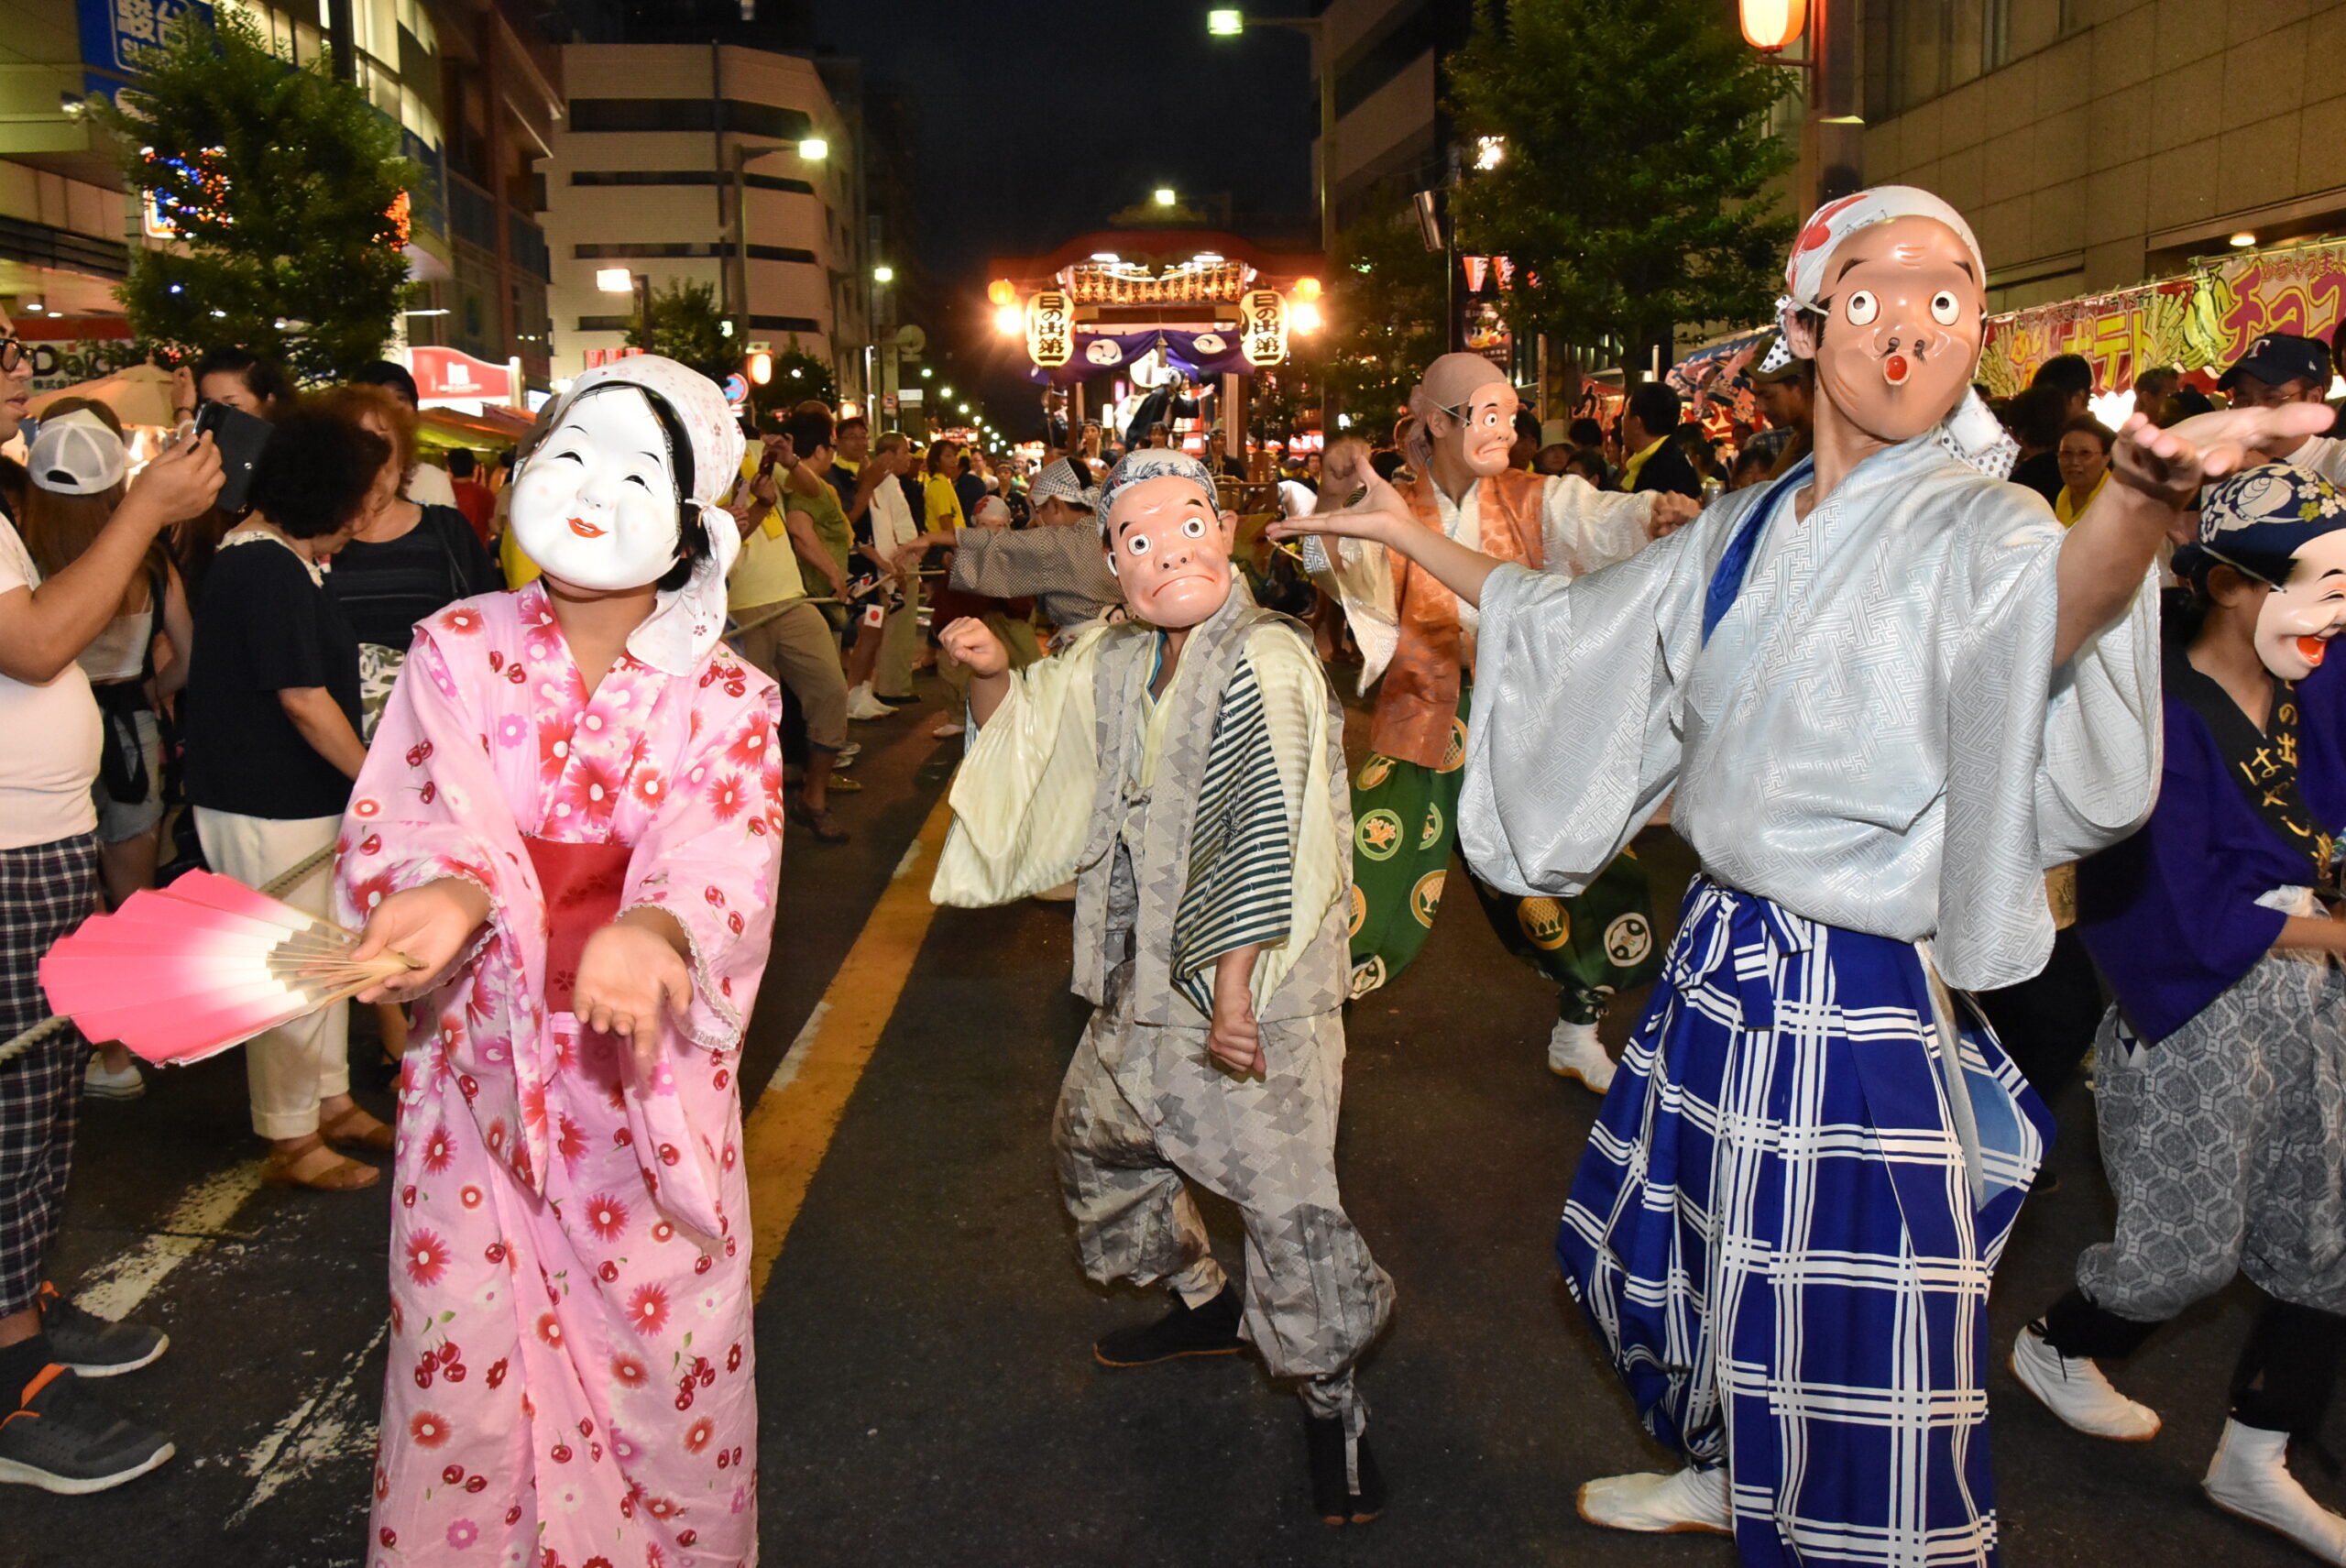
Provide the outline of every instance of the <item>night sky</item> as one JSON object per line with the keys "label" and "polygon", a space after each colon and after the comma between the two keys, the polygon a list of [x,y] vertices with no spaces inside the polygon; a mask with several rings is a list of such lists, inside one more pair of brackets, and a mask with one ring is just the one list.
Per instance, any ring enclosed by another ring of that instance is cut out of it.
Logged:
{"label": "night sky", "polygon": [[[957,322],[922,322],[940,347],[950,338],[966,376],[976,355],[992,350],[984,383],[996,421],[1020,435],[1034,422],[1032,394],[1019,379],[1024,351],[1011,357],[984,334],[985,261],[990,255],[1043,253],[1169,183],[1200,208],[1226,192],[1240,234],[1310,243],[1317,238],[1310,146],[1317,114],[1306,38],[1285,28],[1253,29],[1237,39],[1208,38],[1202,0],[814,0],[819,36],[829,48],[861,59],[868,78],[908,88],[918,104],[921,210],[915,248],[936,288],[960,306]],[[1299,13],[1304,7],[1271,0],[1264,14]]]}

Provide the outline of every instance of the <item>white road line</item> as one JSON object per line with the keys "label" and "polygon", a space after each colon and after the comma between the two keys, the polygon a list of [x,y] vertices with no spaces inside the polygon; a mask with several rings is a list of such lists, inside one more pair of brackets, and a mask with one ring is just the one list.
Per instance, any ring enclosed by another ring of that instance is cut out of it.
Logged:
{"label": "white road line", "polygon": [[[817,1001],[765,1087],[763,1093],[773,1093],[785,1087],[795,1080],[806,1056],[806,1048],[816,1036],[832,1004],[827,997]],[[744,1114],[751,1109],[751,1102],[744,1105]]]}
{"label": "white road line", "polygon": [[174,1268],[219,1240],[219,1233],[262,1185],[263,1163],[253,1161],[241,1164],[200,1181],[187,1190],[141,1243],[92,1272],[76,1297],[77,1304],[100,1318],[116,1321],[128,1318]]}
{"label": "white road line", "polygon": [[250,1451],[244,1472],[255,1484],[251,1492],[226,1522],[227,1530],[239,1527],[258,1506],[330,1461],[374,1449],[377,1425],[369,1408],[362,1409],[357,1395],[357,1380],[367,1361],[385,1342],[389,1327],[385,1321],[364,1348],[346,1358],[332,1379],[323,1383]]}

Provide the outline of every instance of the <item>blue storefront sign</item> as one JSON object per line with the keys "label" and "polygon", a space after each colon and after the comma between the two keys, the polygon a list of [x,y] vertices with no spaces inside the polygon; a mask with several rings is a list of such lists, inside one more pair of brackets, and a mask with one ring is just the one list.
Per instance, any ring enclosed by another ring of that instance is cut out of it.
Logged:
{"label": "blue storefront sign", "polygon": [[164,44],[167,26],[192,10],[210,23],[214,7],[206,0],[77,0],[77,12],[86,90],[93,93],[110,93],[144,69],[141,55]]}

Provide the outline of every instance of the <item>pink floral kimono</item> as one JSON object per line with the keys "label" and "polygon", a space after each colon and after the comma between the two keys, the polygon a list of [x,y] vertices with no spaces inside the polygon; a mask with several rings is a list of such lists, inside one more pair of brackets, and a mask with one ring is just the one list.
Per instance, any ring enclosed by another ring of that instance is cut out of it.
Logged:
{"label": "pink floral kimono", "polygon": [[[344,820],[342,917],[355,925],[386,894],[444,877],[476,881],[490,894],[490,918],[451,981],[418,1007],[419,1033],[403,1064],[392,1231],[390,1364],[382,1418],[367,1560],[374,1564],[522,1564],[529,1568],[711,1568],[755,1562],[755,1429],[747,1215],[735,1071],[740,1041],[767,957],[782,824],[773,684],[719,647],[667,674],[631,651],[587,694],[540,586],[455,604],[422,626]],[[694,1003],[646,1083],[622,1042],[584,1031],[565,1007],[583,939],[626,907],[663,907],[690,935]]]}

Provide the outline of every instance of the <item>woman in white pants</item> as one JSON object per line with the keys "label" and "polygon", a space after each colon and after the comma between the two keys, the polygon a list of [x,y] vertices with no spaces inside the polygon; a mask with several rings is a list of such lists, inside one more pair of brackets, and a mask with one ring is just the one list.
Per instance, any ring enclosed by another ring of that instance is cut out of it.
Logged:
{"label": "woman in white pants", "polygon": [[[353,629],[324,587],[320,561],[348,539],[372,479],[389,455],[382,438],[327,412],[302,411],[280,420],[252,479],[252,512],[223,538],[201,595],[182,716],[187,740],[187,784],[206,860],[214,870],[257,888],[298,872],[279,894],[294,906],[323,915],[329,911],[333,850],[350,785],[366,756],[359,736],[359,657]],[[380,1172],[336,1153],[332,1145],[389,1153],[392,1134],[349,1097],[346,1009],[338,1005],[258,1036],[246,1046],[254,1128],[272,1144],[268,1179],[279,1184],[348,1191],[374,1185]]]}

